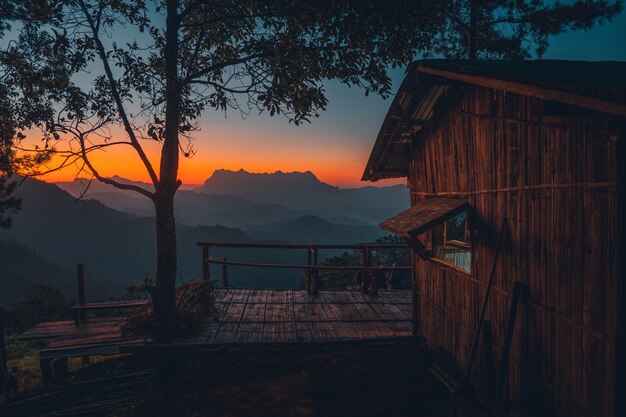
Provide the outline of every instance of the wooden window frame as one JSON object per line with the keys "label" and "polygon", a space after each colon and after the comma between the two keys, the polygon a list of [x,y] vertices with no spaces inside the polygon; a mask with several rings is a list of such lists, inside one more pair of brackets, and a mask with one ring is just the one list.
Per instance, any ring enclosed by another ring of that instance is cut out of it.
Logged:
{"label": "wooden window frame", "polygon": [[[470,207],[468,205],[465,211],[466,215],[465,226],[465,233],[468,234],[470,254],[470,271],[463,269],[436,257],[432,256],[432,242],[431,244],[431,251],[425,250],[426,257],[422,259],[440,267],[451,270],[454,272],[460,273],[471,277],[474,269],[474,257],[475,253],[474,248],[474,235],[472,232],[472,219]],[[447,233],[445,223],[453,217],[451,217],[443,221],[444,228],[443,232],[444,238],[444,246],[447,241],[445,237]],[[426,248],[427,246],[418,237],[414,237]],[[428,230],[432,233],[435,227]],[[442,225],[440,223],[435,226]],[[466,243],[464,242],[458,241],[461,243]]]}

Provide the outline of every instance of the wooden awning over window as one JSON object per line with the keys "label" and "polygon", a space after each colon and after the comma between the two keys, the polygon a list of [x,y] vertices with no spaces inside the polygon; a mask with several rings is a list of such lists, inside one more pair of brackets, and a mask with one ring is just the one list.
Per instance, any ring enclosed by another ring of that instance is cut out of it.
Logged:
{"label": "wooden awning over window", "polygon": [[408,239],[412,239],[427,230],[463,212],[467,208],[468,200],[457,198],[429,198],[419,202],[409,209],[379,224],[383,229],[402,236]]}

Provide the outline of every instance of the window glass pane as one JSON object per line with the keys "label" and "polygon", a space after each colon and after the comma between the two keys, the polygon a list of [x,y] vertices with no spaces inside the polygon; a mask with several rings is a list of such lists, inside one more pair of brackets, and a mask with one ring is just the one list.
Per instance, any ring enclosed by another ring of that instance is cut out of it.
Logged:
{"label": "window glass pane", "polygon": [[467,223],[467,214],[464,212],[441,224],[436,226],[430,231],[422,235],[427,248],[430,252],[430,256],[467,272],[471,272],[471,246],[469,236],[469,229]]}

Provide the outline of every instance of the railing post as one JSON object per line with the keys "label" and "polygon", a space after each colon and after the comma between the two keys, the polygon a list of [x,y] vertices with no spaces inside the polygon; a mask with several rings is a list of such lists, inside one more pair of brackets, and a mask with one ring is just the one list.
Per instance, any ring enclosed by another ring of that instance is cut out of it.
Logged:
{"label": "railing post", "polygon": [[[86,302],[85,287],[85,279],[84,268],[83,264],[77,264],[77,276],[78,298],[78,303],[80,306],[84,306]],[[84,310],[80,309],[76,315],[75,319],[77,323],[86,321],[86,314]]]}
{"label": "railing post", "polygon": [[371,274],[371,284],[369,294],[375,297],[378,293],[378,282],[381,276],[381,272],[382,273],[384,277],[384,269],[382,269],[382,263],[381,265],[377,271]]}
{"label": "railing post", "polygon": [[[313,268],[312,273],[312,293],[317,294],[319,290],[319,270]],[[318,251],[316,247],[312,247],[311,249],[312,255],[312,265],[317,267],[318,263]]]}
{"label": "railing post", "polygon": [[[306,273],[306,288],[308,293],[312,293],[312,270],[311,268],[307,268]],[[307,265],[311,267],[313,259],[312,256],[312,248],[308,246],[307,251]]]}
{"label": "railing post", "polygon": [[222,265],[222,276],[223,286],[224,288],[228,288],[229,287],[228,276],[227,266],[226,261],[227,261],[225,257],[222,259],[224,263]]}
{"label": "railing post", "polygon": [[363,253],[362,251],[363,259],[363,270],[362,289],[362,293],[366,295],[369,291],[369,289],[371,282],[371,275],[369,270],[367,269],[370,265],[370,247],[363,247]]}
{"label": "railing post", "polygon": [[209,260],[209,248],[206,244],[201,247],[203,248],[202,261],[202,273],[203,281],[208,281],[210,278]]}

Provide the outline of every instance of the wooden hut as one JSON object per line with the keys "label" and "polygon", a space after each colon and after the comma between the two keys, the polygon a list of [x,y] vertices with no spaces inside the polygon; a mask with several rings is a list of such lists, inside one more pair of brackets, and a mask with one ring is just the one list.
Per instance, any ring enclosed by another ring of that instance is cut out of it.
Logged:
{"label": "wooden hut", "polygon": [[[381,224],[384,228],[406,237],[414,249],[414,287],[418,331],[436,353],[447,373],[460,379],[465,375],[482,397],[502,405],[505,400],[537,415],[562,416],[626,416],[624,375],[625,337],[626,330],[624,257],[619,248],[624,244],[626,115],[626,62],[420,60],[411,65],[381,127],[364,174],[364,181],[407,176],[412,208]],[[483,302],[486,310],[480,326]]]}

